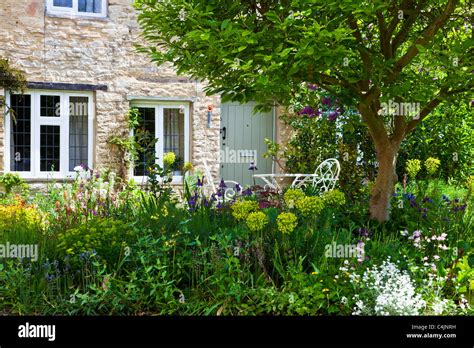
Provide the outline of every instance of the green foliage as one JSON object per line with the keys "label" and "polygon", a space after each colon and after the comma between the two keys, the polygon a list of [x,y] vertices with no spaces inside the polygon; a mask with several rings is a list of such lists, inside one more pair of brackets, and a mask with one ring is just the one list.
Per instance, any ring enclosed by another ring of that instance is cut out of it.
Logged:
{"label": "green foliage", "polygon": [[[26,79],[23,73],[19,70],[12,67],[7,59],[0,58],[0,87],[13,91],[24,91],[26,88]],[[0,101],[0,106],[4,106],[3,105]]]}
{"label": "green foliage", "polygon": [[[430,157],[438,158],[441,162],[439,177],[445,180],[454,179],[459,183],[474,172],[474,137],[472,136],[474,128],[474,119],[472,116],[472,107],[466,102],[450,104],[445,103],[429,117],[425,119],[419,127],[415,129],[411,137],[407,138],[402,144],[398,158],[397,165],[397,173],[403,174],[407,160],[415,158],[425,160]],[[424,179],[428,177],[428,173],[420,173],[419,179]]]}
{"label": "green foliage", "polygon": [[111,267],[115,267],[123,256],[128,247],[129,248],[130,242],[134,240],[133,229],[128,225],[122,221],[107,219],[97,219],[75,228],[69,229],[58,235],[58,241],[57,248],[60,255],[64,256],[68,256],[78,262],[80,258],[85,256],[86,253],[92,252],[96,253]]}
{"label": "green foliage", "polygon": [[[465,188],[449,186],[439,181],[431,180],[427,186],[419,182],[408,182],[405,195],[400,187],[392,200],[393,219],[390,223],[378,224],[368,221],[364,204],[347,201],[341,191],[333,190],[318,197],[297,189],[287,190],[284,195],[259,193],[239,197],[235,203],[210,204],[211,198],[203,196],[198,185],[190,188],[192,201],[185,203],[176,201],[167,195],[157,195],[131,187],[113,194],[118,197],[115,205],[99,210],[101,214],[93,215],[87,210],[78,210],[78,214],[88,214],[71,227],[67,219],[57,220],[55,225],[44,222],[56,220],[51,218],[37,219],[41,214],[55,214],[49,209],[60,196],[67,200],[71,193],[69,185],[60,186],[48,196],[42,195],[38,206],[9,196],[4,198],[0,207],[0,219],[8,224],[0,236],[0,244],[9,241],[39,243],[40,255],[38,262],[27,260],[1,260],[0,265],[0,283],[1,311],[14,314],[121,315],[325,315],[357,313],[357,303],[362,300],[370,313],[374,313],[376,294],[360,282],[364,273],[390,258],[400,270],[407,273],[417,293],[427,304],[420,314],[469,314],[473,310],[465,303],[471,299],[473,234],[472,197]],[[335,255],[328,252],[328,246],[337,245],[363,245],[364,255]],[[98,185],[82,180],[82,191],[88,185]],[[302,210],[311,210],[315,214],[302,214]],[[15,236],[10,230],[15,228],[20,232]],[[44,200],[52,199],[48,206]],[[38,202],[40,195],[32,200]]]}
{"label": "green foliage", "polygon": [[0,176],[0,184],[2,184],[5,188],[7,194],[11,192],[13,187],[19,187],[24,190],[28,190],[28,187],[23,179],[17,174],[10,173],[6,173],[1,175]]}

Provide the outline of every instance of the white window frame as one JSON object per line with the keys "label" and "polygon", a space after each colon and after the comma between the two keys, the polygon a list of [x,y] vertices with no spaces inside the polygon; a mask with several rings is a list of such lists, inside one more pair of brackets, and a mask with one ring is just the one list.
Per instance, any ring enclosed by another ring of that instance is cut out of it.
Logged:
{"label": "white window frame", "polygon": [[[155,156],[157,157],[155,163],[163,167],[163,158],[164,152],[162,139],[164,139],[164,114],[163,110],[167,108],[179,108],[184,107],[184,163],[189,162],[190,160],[190,102],[182,101],[184,102],[175,102],[165,101],[161,102],[153,101],[143,101],[139,102],[133,102],[131,105],[132,108],[155,108],[155,136],[158,140],[155,145]],[[134,164],[132,163],[129,169],[129,175],[136,183],[146,183],[148,179],[147,176],[134,176]],[[183,175],[173,175],[172,184],[182,184],[183,179]],[[134,136],[134,130],[130,130],[130,136]]]}
{"label": "white window frame", "polygon": [[[71,179],[76,177],[76,173],[69,170],[69,128],[70,108],[69,97],[88,97],[88,166],[93,168],[93,141],[94,97],[92,92],[63,91],[45,90],[30,90],[22,94],[31,96],[31,160],[30,171],[10,171],[10,164],[11,126],[11,117],[9,112],[4,116],[5,133],[4,164],[5,172],[15,173],[26,179]],[[60,171],[40,171],[40,125],[45,125],[60,126]],[[40,96],[49,95],[60,96],[61,100],[61,113],[59,117],[40,117]],[[6,97],[7,105],[10,105],[11,93],[7,92]]]}
{"label": "white window frame", "polygon": [[63,16],[80,17],[103,18],[107,18],[107,10],[108,0],[102,0],[101,13],[79,12],[78,9],[78,0],[72,0],[72,8],[59,6],[54,6],[54,0],[46,0],[47,8],[47,13],[50,14]]}

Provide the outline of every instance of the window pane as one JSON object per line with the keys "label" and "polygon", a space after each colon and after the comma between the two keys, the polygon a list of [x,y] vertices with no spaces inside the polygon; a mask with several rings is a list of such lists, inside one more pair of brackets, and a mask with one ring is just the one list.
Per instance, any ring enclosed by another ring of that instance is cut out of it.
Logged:
{"label": "window pane", "polygon": [[67,7],[72,8],[72,0],[54,0],[53,2],[53,6],[63,7]]}
{"label": "window pane", "polygon": [[164,119],[164,153],[170,152],[174,152],[176,156],[176,159],[174,167],[174,175],[181,175],[181,169],[184,162],[184,135],[185,137],[184,128],[184,113],[180,113],[180,109],[176,108],[165,108],[163,113]]}
{"label": "window pane", "polygon": [[69,171],[74,171],[74,168],[82,164],[87,167],[88,165],[88,97],[70,97],[69,100],[70,104],[69,135]]}
{"label": "window pane", "polygon": [[155,150],[154,146],[155,142],[155,108],[138,108],[141,117],[139,124],[134,131],[135,133],[136,141],[140,144],[144,151],[139,151],[138,157],[135,161],[134,172],[134,176],[146,176],[148,172],[147,168],[155,161]]}
{"label": "window pane", "polygon": [[79,0],[78,3],[78,12],[97,13],[101,13],[102,7],[102,0]]}
{"label": "window pane", "polygon": [[60,126],[42,125],[40,128],[40,170],[43,171],[56,171],[56,172],[60,170]]}
{"label": "window pane", "polygon": [[60,96],[48,96],[43,95],[41,96],[40,97],[40,116],[43,117],[60,117]]}
{"label": "window pane", "polygon": [[13,117],[10,120],[11,129],[10,138],[10,171],[31,171],[31,95],[11,95],[10,105],[14,113]]}

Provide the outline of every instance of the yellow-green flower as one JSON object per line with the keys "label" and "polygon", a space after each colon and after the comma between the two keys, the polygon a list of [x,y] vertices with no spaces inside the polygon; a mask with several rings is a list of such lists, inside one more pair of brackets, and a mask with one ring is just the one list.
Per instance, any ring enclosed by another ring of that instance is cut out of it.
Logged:
{"label": "yellow-green flower", "polygon": [[309,197],[305,197],[296,201],[295,206],[298,210],[304,217],[308,217],[314,215],[319,215],[322,210],[323,210],[324,206],[324,202],[322,198],[320,197],[315,196],[311,196]]}
{"label": "yellow-green flower", "polygon": [[289,188],[285,193],[284,196],[284,200],[286,204],[289,208],[293,208],[295,205],[296,201],[297,201],[305,197],[305,195],[303,191],[299,189],[293,189]]}
{"label": "yellow-green flower", "polygon": [[260,211],[256,212],[253,212],[248,215],[246,219],[246,223],[248,228],[253,232],[257,232],[263,230],[263,229],[268,223],[268,218],[265,214],[265,213],[264,213]]}
{"label": "yellow-green flower", "polygon": [[291,233],[297,227],[298,223],[298,221],[296,215],[292,213],[282,212],[284,213],[279,214],[277,218],[277,220],[278,230],[282,233]]}
{"label": "yellow-green flower", "polygon": [[190,162],[186,162],[183,167],[183,171],[186,172],[184,173],[192,171],[194,168],[192,163]]}
{"label": "yellow-green flower", "polygon": [[435,174],[439,167],[441,163],[439,159],[437,158],[429,157],[425,162],[424,164],[427,172],[430,176],[431,175]]}
{"label": "yellow-green flower", "polygon": [[411,159],[413,160],[408,160],[406,166],[406,170],[409,176],[413,179],[415,179],[416,176],[421,169],[421,161],[417,159]]}
{"label": "yellow-green flower", "polygon": [[166,167],[169,167],[173,165],[176,159],[176,155],[172,152],[167,152],[169,153],[164,154],[163,158],[163,162]]}
{"label": "yellow-green flower", "polygon": [[470,193],[474,193],[474,175],[470,175],[472,176],[469,176],[466,182],[466,186],[468,190]]}
{"label": "yellow-green flower", "polygon": [[344,193],[336,189],[335,189],[324,192],[322,196],[323,199],[325,204],[335,206],[341,206],[345,204],[345,197]]}
{"label": "yellow-green flower", "polygon": [[239,201],[235,202],[232,206],[232,214],[236,220],[242,220],[246,218],[250,213],[257,210],[258,208],[258,203],[254,201],[245,200],[243,201]]}

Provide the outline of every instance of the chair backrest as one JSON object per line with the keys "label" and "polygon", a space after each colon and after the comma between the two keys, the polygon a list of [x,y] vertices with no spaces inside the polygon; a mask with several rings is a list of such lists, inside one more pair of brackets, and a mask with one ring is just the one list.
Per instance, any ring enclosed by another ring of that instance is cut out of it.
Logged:
{"label": "chair backrest", "polygon": [[338,160],[334,158],[331,158],[324,161],[317,167],[315,172],[316,176],[313,179],[313,185],[319,188],[323,192],[330,190],[334,188],[339,178],[340,168],[340,164]]}

